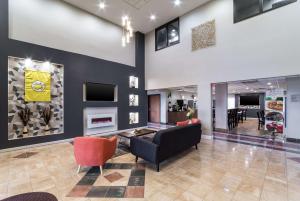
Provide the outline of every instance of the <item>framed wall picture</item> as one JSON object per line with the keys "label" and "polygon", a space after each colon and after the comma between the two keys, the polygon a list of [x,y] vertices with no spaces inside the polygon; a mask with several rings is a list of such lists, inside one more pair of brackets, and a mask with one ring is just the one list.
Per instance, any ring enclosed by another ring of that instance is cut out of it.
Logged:
{"label": "framed wall picture", "polygon": [[29,70],[25,70],[25,102],[50,102],[51,100],[51,74],[48,72],[37,71]]}

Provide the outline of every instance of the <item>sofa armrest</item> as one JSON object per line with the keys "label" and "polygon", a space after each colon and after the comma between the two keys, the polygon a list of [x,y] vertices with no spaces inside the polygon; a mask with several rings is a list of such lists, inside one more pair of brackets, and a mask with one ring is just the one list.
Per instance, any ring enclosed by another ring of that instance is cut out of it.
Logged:
{"label": "sofa armrest", "polygon": [[136,156],[140,157],[148,161],[153,163],[157,163],[157,159],[158,145],[155,144],[149,141],[142,138],[136,137],[132,137],[130,141],[130,149],[132,154]]}

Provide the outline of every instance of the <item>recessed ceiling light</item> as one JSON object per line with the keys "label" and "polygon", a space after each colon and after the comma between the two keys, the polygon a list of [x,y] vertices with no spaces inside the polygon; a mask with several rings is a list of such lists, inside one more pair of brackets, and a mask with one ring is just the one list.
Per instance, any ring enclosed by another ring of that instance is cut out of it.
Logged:
{"label": "recessed ceiling light", "polygon": [[156,20],[156,15],[152,14],[150,16],[150,20],[152,21]]}
{"label": "recessed ceiling light", "polygon": [[246,87],[246,90],[249,90],[249,87]]}
{"label": "recessed ceiling light", "polygon": [[175,6],[179,6],[183,3],[182,2],[181,0],[174,0],[174,2],[173,2]]}
{"label": "recessed ceiling light", "polygon": [[273,88],[272,84],[270,87],[271,88]]}
{"label": "recessed ceiling light", "polygon": [[270,82],[268,82],[267,85],[269,85],[269,86],[273,84]]}
{"label": "recessed ceiling light", "polygon": [[99,3],[99,7],[101,10],[105,9],[106,6],[105,1],[104,3],[103,1]]}

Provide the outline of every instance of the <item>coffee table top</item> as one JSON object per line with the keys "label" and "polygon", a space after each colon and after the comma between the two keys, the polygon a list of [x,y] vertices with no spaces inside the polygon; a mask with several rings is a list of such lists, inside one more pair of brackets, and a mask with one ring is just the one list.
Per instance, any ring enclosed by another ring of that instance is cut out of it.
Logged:
{"label": "coffee table top", "polygon": [[124,132],[117,134],[122,137],[129,138],[136,136],[142,136],[158,132],[156,130],[146,129],[138,129],[138,132],[134,133],[134,131],[128,132]]}

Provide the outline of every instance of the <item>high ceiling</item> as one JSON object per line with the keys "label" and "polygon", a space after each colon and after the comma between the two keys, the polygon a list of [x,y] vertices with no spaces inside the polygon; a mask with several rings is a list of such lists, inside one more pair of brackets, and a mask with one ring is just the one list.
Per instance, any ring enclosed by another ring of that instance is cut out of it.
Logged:
{"label": "high ceiling", "polygon": [[[98,16],[107,20],[115,24],[121,25],[122,21],[122,16],[128,15],[132,21],[132,25],[135,31],[139,31],[145,33],[147,33],[164,24],[171,20],[183,15],[196,8],[202,5],[211,0],[181,0],[182,4],[178,6],[174,6],[174,0],[106,0],[105,2],[106,6],[105,9],[100,9],[99,6],[100,0],[64,0],[64,1],[88,12]],[[151,14],[156,16],[156,20],[152,21],[150,19]]]}
{"label": "high ceiling", "polygon": [[260,79],[256,80],[244,81],[228,83],[228,90],[229,94],[248,93],[264,93],[269,90],[272,89],[280,89],[287,90],[287,85],[286,78],[276,78],[274,79]]}

